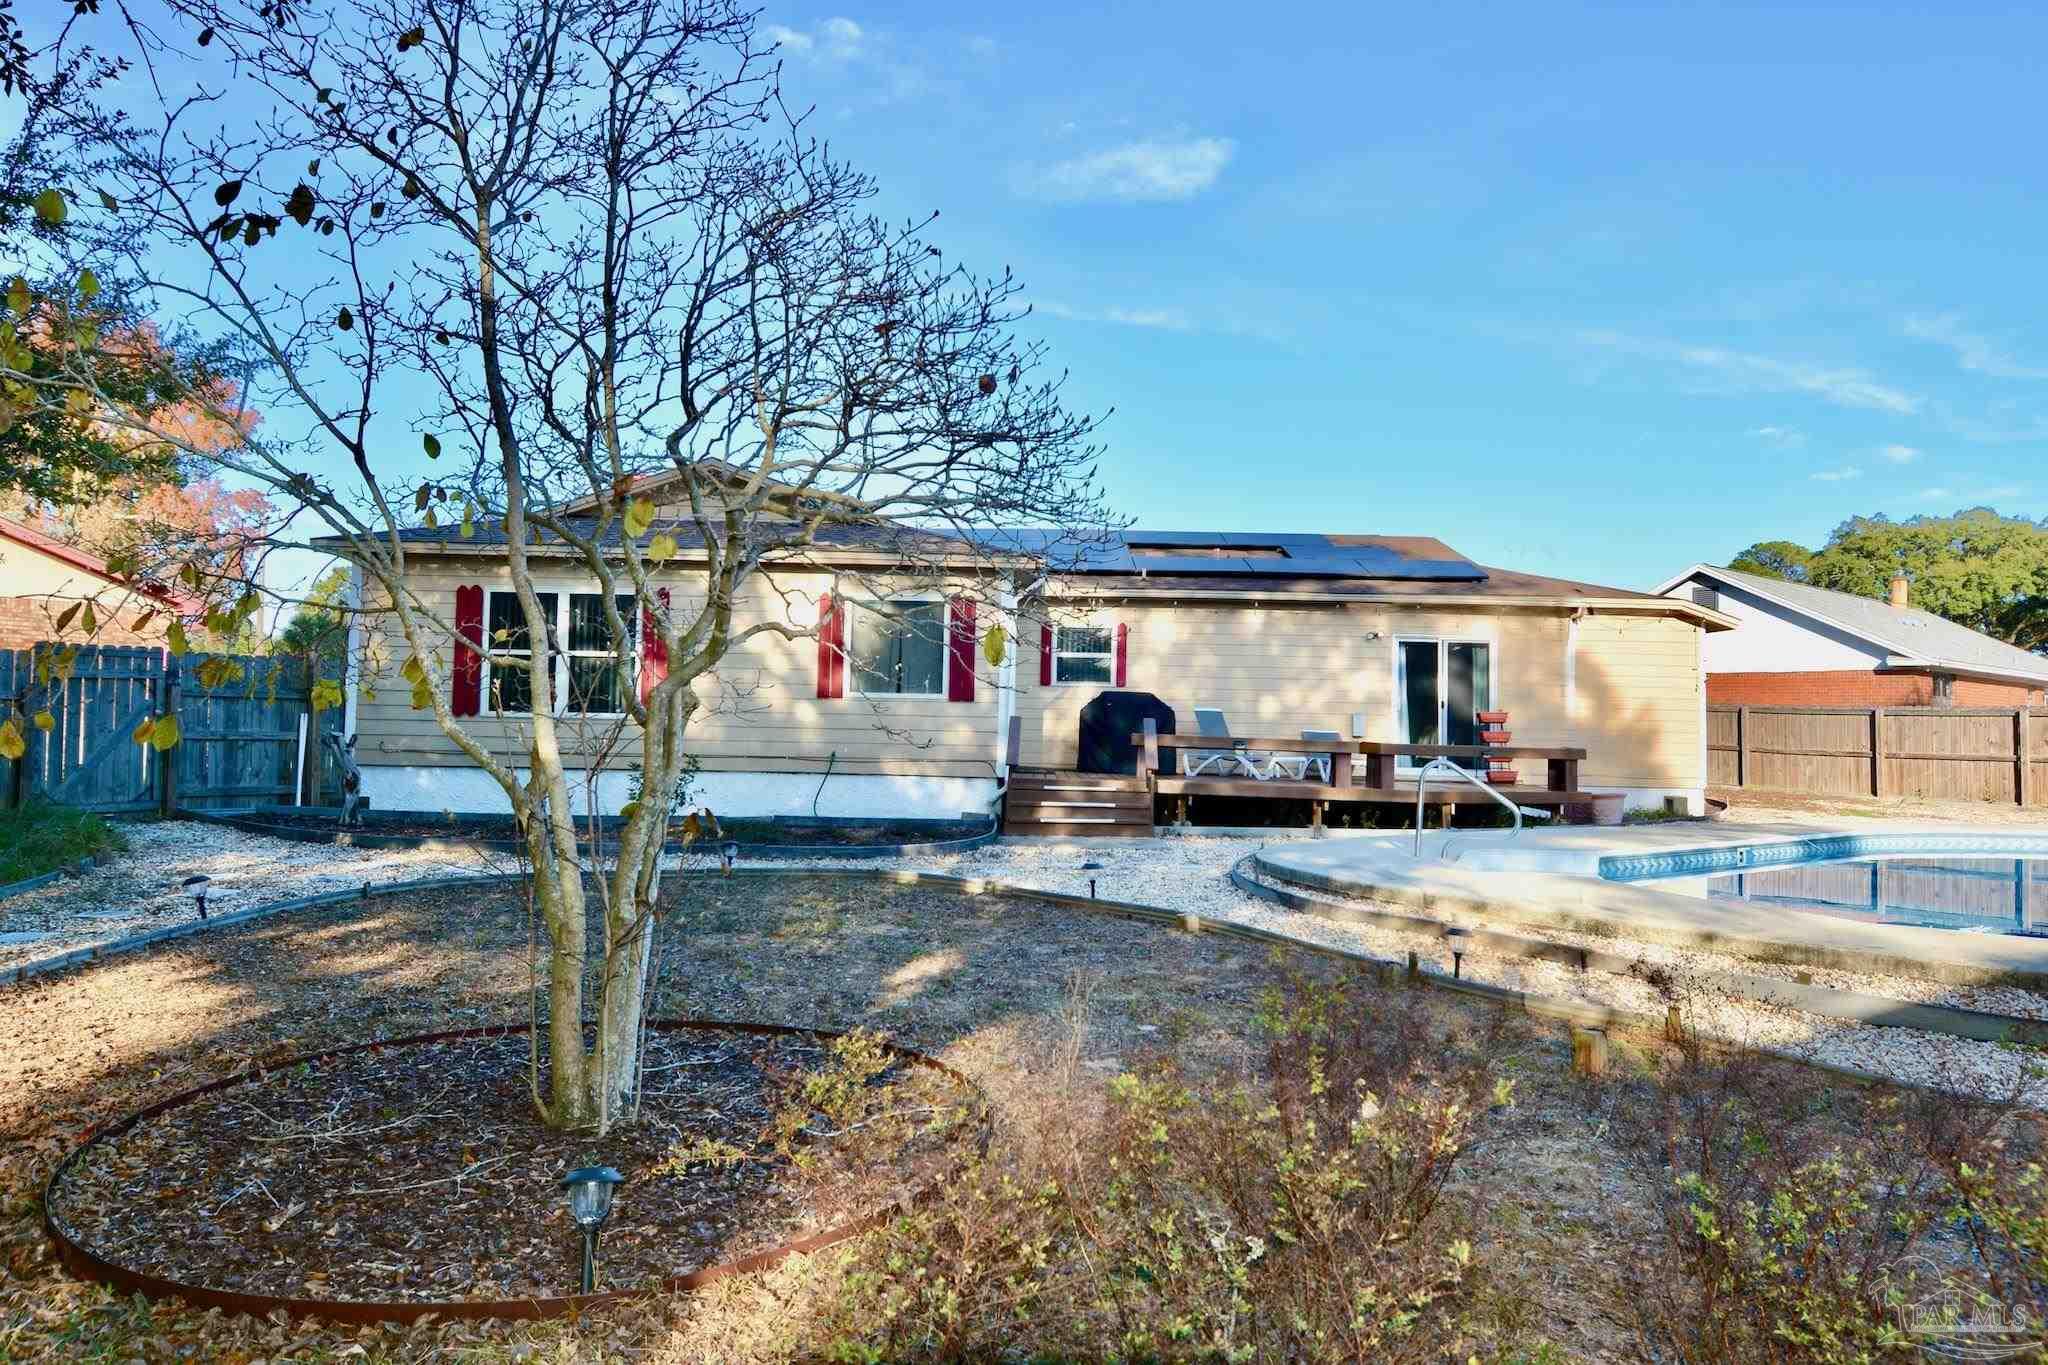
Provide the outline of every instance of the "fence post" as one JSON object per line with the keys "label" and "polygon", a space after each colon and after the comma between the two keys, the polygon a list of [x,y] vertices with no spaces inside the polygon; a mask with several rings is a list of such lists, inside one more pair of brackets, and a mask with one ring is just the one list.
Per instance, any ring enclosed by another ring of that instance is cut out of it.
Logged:
{"label": "fence post", "polygon": [[[177,812],[176,779],[180,746],[157,752],[159,797],[159,811],[163,818],[174,818]],[[177,658],[165,650],[158,653],[162,682],[160,714],[179,717],[181,706],[180,670]],[[181,717],[179,723],[182,731],[183,722]]]}
{"label": "fence post", "polygon": [[1871,712],[1870,735],[1871,757],[1871,794],[1878,799],[1884,796],[1882,737],[1884,712],[1883,707],[1873,707]]}
{"label": "fence post", "polygon": [[1737,761],[1735,785],[1739,788],[1748,786],[1750,774],[1749,747],[1749,706],[1738,706],[1736,715],[1737,733]]}
{"label": "fence post", "polygon": [[2031,729],[2029,708],[2023,705],[2015,710],[2014,723],[2016,778],[2016,803],[2023,808],[2031,803]]}

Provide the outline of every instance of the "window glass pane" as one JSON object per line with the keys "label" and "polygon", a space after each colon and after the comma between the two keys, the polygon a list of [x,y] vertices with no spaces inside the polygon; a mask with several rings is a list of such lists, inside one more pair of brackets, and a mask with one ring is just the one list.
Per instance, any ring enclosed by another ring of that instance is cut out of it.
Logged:
{"label": "window glass pane", "polygon": [[1438,644],[1434,641],[1404,642],[1400,646],[1404,689],[1403,704],[1406,726],[1405,742],[1413,744],[1439,744]]}
{"label": "window glass pane", "polygon": [[[492,649],[522,651],[530,648],[526,616],[515,593],[508,590],[490,592],[487,624]],[[549,591],[536,594],[544,614],[552,621],[556,609],[557,594]],[[508,633],[502,637],[498,634],[502,630]]]}
{"label": "window glass pane", "polygon": [[[601,594],[572,594],[569,600],[569,622],[566,648],[573,652],[614,652],[614,644],[603,610]],[[636,617],[632,597],[623,595],[615,598],[622,623],[630,636],[633,632]]]}
{"label": "window glass pane", "polygon": [[1111,663],[1108,659],[1097,656],[1062,655],[1055,659],[1055,681],[1063,683],[1086,682],[1109,683],[1112,677]]}
{"label": "window glass pane", "polygon": [[488,700],[493,710],[511,713],[531,713],[532,693],[530,674],[525,661],[521,660],[497,663],[490,669],[491,696]]}
{"label": "window glass pane", "polygon": [[566,710],[578,713],[616,713],[622,710],[619,682],[621,670],[615,660],[607,658],[573,656],[568,659],[569,687]]}
{"label": "window glass pane", "polygon": [[862,603],[854,614],[851,650],[858,688],[861,692],[921,695],[938,695],[943,691],[945,641],[944,637],[945,609],[943,602],[911,602],[907,603]]}
{"label": "window glass pane", "polygon": [[1057,652],[1108,655],[1112,647],[1110,630],[1105,627],[1086,626],[1082,627],[1060,627],[1058,632]]}

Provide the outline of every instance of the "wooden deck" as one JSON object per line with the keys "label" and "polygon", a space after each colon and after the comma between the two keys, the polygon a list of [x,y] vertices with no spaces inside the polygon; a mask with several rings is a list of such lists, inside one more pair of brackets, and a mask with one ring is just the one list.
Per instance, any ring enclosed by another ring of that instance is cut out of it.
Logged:
{"label": "wooden deck", "polygon": [[[1415,778],[1399,773],[1399,760],[1444,757],[1469,760],[1482,771],[1489,761],[1530,760],[1544,765],[1546,785],[1492,785],[1486,792],[1461,781],[1433,783],[1427,799],[1447,825],[1455,805],[1496,804],[1495,795],[1523,806],[1561,810],[1589,799],[1579,786],[1579,768],[1587,753],[1583,748],[1503,745],[1411,745],[1358,740],[1315,741],[1278,737],[1215,738],[1156,734],[1148,722],[1146,731],[1131,736],[1139,754],[1139,772],[1125,775],[1022,769],[1016,765],[1018,733],[1012,724],[1010,785],[1005,800],[1004,833],[1060,835],[1139,835],[1151,833],[1157,797],[1173,799],[1175,821],[1186,822],[1191,802],[1204,796],[1309,802],[1311,828],[1319,828],[1330,803],[1416,804]],[[1329,782],[1179,774],[1177,749],[1295,754],[1329,758]]]}

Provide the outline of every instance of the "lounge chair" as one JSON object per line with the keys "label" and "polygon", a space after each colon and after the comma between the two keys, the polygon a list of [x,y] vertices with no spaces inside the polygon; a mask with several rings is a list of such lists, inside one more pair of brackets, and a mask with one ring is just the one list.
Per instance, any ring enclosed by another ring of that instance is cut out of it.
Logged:
{"label": "lounge chair", "polygon": [[[1272,755],[1231,748],[1221,749],[1182,749],[1182,760],[1184,776],[1242,776],[1261,781],[1270,780],[1275,774],[1271,763]],[[1206,738],[1227,740],[1231,738],[1224,714],[1220,709],[1196,707],[1193,712],[1199,735]]]}
{"label": "lounge chair", "polygon": [[[1303,777],[1311,767],[1319,773],[1321,782],[1328,784],[1331,780],[1331,755],[1326,753],[1314,755],[1301,755]],[[1344,737],[1338,731],[1303,729],[1301,733],[1302,740],[1312,742],[1328,742],[1334,745],[1344,744]]]}

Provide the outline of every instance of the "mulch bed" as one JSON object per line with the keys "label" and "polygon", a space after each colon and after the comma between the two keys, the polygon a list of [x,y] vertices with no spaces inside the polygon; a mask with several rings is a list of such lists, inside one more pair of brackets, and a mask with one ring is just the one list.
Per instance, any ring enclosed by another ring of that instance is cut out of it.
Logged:
{"label": "mulch bed", "polygon": [[[827,1045],[813,1036],[688,1029],[650,1033],[641,1120],[598,1139],[554,1132],[541,1125],[528,1096],[528,1040],[520,1035],[457,1039],[327,1056],[179,1106],[93,1148],[58,1184],[53,1211],[72,1238],[123,1265],[187,1284],[282,1296],[385,1301],[516,1298],[574,1292],[579,1242],[558,1185],[564,1171],[583,1164],[613,1165],[626,1177],[602,1239],[605,1288],[633,1288],[772,1247],[883,1203],[937,1170],[964,1114],[965,1092],[941,1073],[899,1061],[872,1081],[879,1105],[921,1121],[889,1154],[863,1145],[858,1169],[795,1177],[790,1163],[760,1141],[802,1076],[830,1067]],[[698,1142],[751,1151],[752,1160],[700,1161],[665,1170],[677,1149]],[[830,1148],[832,1128],[807,1127],[805,1146]]]}

